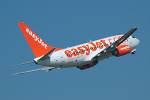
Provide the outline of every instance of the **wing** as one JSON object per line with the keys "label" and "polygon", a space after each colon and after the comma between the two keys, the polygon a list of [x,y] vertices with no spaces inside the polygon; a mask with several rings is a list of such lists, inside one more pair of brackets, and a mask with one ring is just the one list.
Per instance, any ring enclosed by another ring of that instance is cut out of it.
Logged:
{"label": "wing", "polygon": [[110,56],[111,54],[112,56],[112,53],[116,48],[118,46],[122,43],[131,35],[137,30],[137,28],[133,28],[125,34],[119,39],[108,47],[106,48],[102,51],[94,55],[91,59],[92,60],[99,58],[100,60],[103,59],[104,59]]}
{"label": "wing", "polygon": [[33,72],[42,70],[46,70],[46,72],[47,72],[55,68],[56,67],[46,67],[38,69],[28,71],[16,73],[11,75],[23,74]]}

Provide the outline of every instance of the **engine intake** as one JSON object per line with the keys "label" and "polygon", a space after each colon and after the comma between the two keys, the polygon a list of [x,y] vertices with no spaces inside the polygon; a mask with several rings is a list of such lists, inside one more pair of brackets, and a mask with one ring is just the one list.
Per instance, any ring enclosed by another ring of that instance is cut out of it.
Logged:
{"label": "engine intake", "polygon": [[112,56],[113,55],[117,57],[119,57],[127,54],[131,52],[131,49],[129,45],[121,45],[123,46],[119,46],[112,52]]}

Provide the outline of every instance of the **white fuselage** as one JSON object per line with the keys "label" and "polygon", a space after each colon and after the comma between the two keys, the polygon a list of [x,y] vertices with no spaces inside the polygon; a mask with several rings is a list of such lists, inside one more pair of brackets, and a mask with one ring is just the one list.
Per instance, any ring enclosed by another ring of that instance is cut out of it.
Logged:
{"label": "white fuselage", "polygon": [[[50,58],[43,61],[38,62],[39,65],[54,67],[61,68],[71,67],[84,65],[89,63],[93,61],[87,60],[93,55],[95,55],[100,52],[106,48],[121,37],[123,36],[121,35],[115,35],[117,36],[113,36],[109,37],[94,41],[90,41],[89,43],[82,44],[75,46],[64,49],[57,51],[56,51],[52,54]],[[139,40],[137,38],[133,38],[131,35],[128,39],[121,44],[119,45],[129,45],[131,49],[131,53],[136,48],[139,43]],[[106,58],[108,58],[114,55],[110,54],[99,58],[98,61],[102,60]]]}

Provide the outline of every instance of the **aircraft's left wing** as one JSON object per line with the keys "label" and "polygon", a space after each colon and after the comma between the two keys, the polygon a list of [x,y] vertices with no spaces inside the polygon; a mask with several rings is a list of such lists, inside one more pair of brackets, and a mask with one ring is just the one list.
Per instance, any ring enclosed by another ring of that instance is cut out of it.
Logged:
{"label": "aircraft's left wing", "polygon": [[137,30],[137,28],[133,28],[129,31],[119,39],[108,47],[106,48],[102,51],[94,55],[90,60],[97,59],[99,57],[105,58],[106,57],[111,54],[112,54],[112,53],[116,48],[117,47],[122,43],[131,35]]}
{"label": "aircraft's left wing", "polygon": [[55,68],[56,67],[46,67],[38,69],[28,71],[16,73],[11,75],[22,74],[33,72],[42,70],[46,70],[46,72],[47,72]]}

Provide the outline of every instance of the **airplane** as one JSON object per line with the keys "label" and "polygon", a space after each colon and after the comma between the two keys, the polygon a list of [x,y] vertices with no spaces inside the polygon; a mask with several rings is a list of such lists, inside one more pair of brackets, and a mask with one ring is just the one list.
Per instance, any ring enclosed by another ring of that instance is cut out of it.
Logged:
{"label": "airplane", "polygon": [[135,54],[136,50],[136,47],[139,45],[140,41],[136,38],[132,36],[131,36],[137,29],[136,27],[129,30],[126,34],[122,35],[111,36],[109,37],[98,40],[93,41],[75,46],[71,47],[63,48],[52,47],[50,46],[46,43],[36,34],[23,22],[18,23],[18,24],[27,41],[33,52],[35,56],[35,57],[33,61],[20,64],[11,66],[7,68],[18,66],[27,64],[34,63],[38,65],[47,66],[42,68],[28,71],[16,73],[11,75],[22,74],[37,71],[42,70],[46,70],[46,72],[56,68],[60,69],[64,68],[75,67],[79,68],[80,70],[84,70],[95,66],[98,62],[102,60],[113,56],[118,57],[128,54],[128,53]]}

